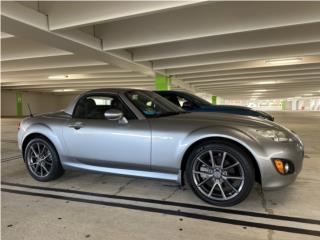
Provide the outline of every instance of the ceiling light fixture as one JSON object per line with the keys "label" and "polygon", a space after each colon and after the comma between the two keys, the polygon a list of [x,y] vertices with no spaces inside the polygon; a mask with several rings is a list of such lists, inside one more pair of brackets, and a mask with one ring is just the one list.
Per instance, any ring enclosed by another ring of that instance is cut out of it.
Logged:
{"label": "ceiling light fixture", "polygon": [[296,63],[301,61],[304,59],[301,57],[295,57],[293,58],[284,58],[274,59],[266,60],[265,62],[269,64],[285,64]]}
{"label": "ceiling light fixture", "polygon": [[270,84],[274,84],[278,82],[275,81],[263,81],[259,82],[255,82],[255,84],[264,85]]}
{"label": "ceiling light fixture", "polygon": [[55,89],[57,90],[53,90],[53,92],[72,92],[77,90],[75,89]]}
{"label": "ceiling light fixture", "polygon": [[305,93],[307,94],[303,94],[303,96],[312,96],[314,94],[310,93]]}
{"label": "ceiling light fixture", "polygon": [[269,90],[263,89],[258,89],[254,90],[254,92],[267,92]]}
{"label": "ceiling light fixture", "polygon": [[69,75],[52,75],[54,76],[49,76],[48,79],[65,79],[69,78]]}

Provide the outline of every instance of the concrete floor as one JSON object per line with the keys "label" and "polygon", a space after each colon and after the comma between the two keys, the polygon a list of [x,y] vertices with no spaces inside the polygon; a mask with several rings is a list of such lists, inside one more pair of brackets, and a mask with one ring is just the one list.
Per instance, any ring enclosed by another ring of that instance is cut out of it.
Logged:
{"label": "concrete floor", "polygon": [[[247,200],[231,209],[235,211],[228,212],[213,208],[205,208],[201,206],[209,206],[197,198],[188,187],[179,189],[174,183],[169,182],[101,174],[94,174],[68,171],[59,179],[53,182],[43,183],[36,182],[29,176],[23,163],[16,142],[16,125],[19,119],[2,119],[1,125],[2,141],[1,171],[2,175],[2,189],[8,189],[12,192],[2,192],[2,221],[1,226],[3,239],[155,239],[269,239],[314,239],[320,236],[320,173],[320,113],[310,112],[299,113],[291,112],[274,112],[277,123],[281,123],[299,134],[304,142],[306,155],[303,169],[296,182],[283,190],[261,192],[259,185],[254,188]],[[114,196],[122,196],[135,197],[140,199],[118,198]],[[41,186],[45,189],[32,188],[28,186]],[[280,216],[281,219],[269,218],[270,215],[275,216]],[[152,203],[147,199],[160,200]],[[109,195],[96,195],[91,193],[100,193]],[[8,183],[16,183],[24,185],[12,185]],[[182,205],[178,203],[187,203],[192,205]],[[68,192],[64,189],[73,190]],[[305,218],[300,220],[295,218]]]}

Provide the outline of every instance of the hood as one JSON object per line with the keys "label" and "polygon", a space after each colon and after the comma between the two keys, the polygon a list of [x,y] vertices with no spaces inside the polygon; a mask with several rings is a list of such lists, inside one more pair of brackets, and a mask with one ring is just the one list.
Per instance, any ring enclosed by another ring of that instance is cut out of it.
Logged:
{"label": "hood", "polygon": [[266,112],[262,111],[256,111],[258,112],[263,116],[268,119],[272,121],[274,121],[274,117],[270,114]]}
{"label": "hood", "polygon": [[274,119],[271,115],[265,112],[256,110],[248,107],[231,105],[212,105],[208,106],[203,106],[202,105],[201,110],[206,111],[219,112],[223,112],[233,114],[246,115],[250,116],[261,117],[269,119],[271,121],[275,120]]}
{"label": "hood", "polygon": [[245,126],[249,127],[268,128],[282,128],[281,126],[275,123],[265,119],[250,116],[242,115],[231,114],[219,112],[209,112],[211,113],[203,112],[190,112],[186,113],[177,115],[169,116],[170,118],[188,120],[195,122],[201,122],[203,125],[203,122],[208,122],[208,125],[214,125],[216,124],[228,126]]}
{"label": "hood", "polygon": [[252,110],[251,108],[242,106],[232,105],[205,105],[207,106],[202,106],[202,108],[215,110],[216,109],[227,109],[242,110]]}

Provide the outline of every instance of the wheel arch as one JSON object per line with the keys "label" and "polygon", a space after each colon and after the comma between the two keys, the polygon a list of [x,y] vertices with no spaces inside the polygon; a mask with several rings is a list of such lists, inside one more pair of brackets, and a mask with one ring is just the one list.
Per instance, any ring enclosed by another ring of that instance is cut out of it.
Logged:
{"label": "wheel arch", "polygon": [[60,159],[60,156],[57,148],[53,141],[43,134],[42,133],[34,132],[29,134],[23,139],[22,146],[22,153],[24,161],[25,161],[25,156],[24,158],[25,150],[28,144],[32,139],[39,138],[45,139],[47,141],[53,146],[59,157]]}
{"label": "wheel arch", "polygon": [[24,153],[25,150],[29,142],[33,139],[39,137],[39,138],[43,138],[48,141],[53,145],[54,145],[52,141],[44,135],[40,133],[35,133],[37,132],[33,133],[32,133],[26,136],[23,141],[22,144],[22,152]]}
{"label": "wheel arch", "polygon": [[209,143],[222,143],[233,146],[236,146],[247,154],[254,167],[255,175],[255,180],[260,183],[262,182],[262,177],[261,173],[260,168],[256,159],[252,153],[247,147],[240,143],[232,139],[224,137],[220,137],[216,136],[214,137],[208,137],[200,139],[196,141],[188,147],[186,151],[184,152],[180,166],[180,170],[182,174],[181,179],[182,180],[186,167],[188,158],[192,151],[197,147],[204,144]]}

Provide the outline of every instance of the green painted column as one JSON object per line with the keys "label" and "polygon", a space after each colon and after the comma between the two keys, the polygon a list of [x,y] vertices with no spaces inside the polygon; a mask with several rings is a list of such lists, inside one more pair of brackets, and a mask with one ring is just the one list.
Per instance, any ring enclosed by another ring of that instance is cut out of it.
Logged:
{"label": "green painted column", "polygon": [[23,115],[22,100],[22,93],[20,92],[16,92],[16,113],[18,117],[22,117]]}
{"label": "green painted column", "polygon": [[159,74],[156,74],[155,79],[155,84],[156,90],[170,90],[170,85],[171,81],[169,77]]}
{"label": "green painted column", "polygon": [[212,103],[213,105],[217,105],[217,96],[212,96]]}
{"label": "green painted column", "polygon": [[281,100],[280,103],[281,110],[283,110],[283,112],[286,108],[286,100]]}

